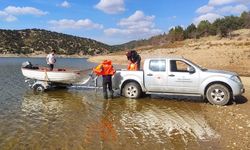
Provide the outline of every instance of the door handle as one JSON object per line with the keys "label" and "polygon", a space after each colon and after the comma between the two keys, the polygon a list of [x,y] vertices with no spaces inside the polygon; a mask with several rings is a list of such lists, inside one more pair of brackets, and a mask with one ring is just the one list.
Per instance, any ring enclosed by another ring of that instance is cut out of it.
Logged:
{"label": "door handle", "polygon": [[147,74],[147,76],[153,76],[153,74]]}
{"label": "door handle", "polygon": [[168,76],[173,77],[176,76],[172,74]]}

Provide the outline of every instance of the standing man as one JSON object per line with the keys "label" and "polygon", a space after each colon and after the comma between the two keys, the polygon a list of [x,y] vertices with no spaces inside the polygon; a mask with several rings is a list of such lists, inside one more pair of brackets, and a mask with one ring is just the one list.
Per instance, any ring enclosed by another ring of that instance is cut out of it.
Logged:
{"label": "standing man", "polygon": [[47,55],[46,60],[47,63],[49,67],[50,72],[51,71],[53,71],[54,65],[56,62],[55,54],[55,50],[52,50],[50,54]]}
{"label": "standing man", "polygon": [[107,88],[109,91],[111,99],[112,98],[113,98],[112,81],[112,77],[115,73],[116,72],[114,68],[113,67],[112,62],[109,60],[105,60],[95,68],[94,67],[93,72],[97,74],[98,76],[101,75],[102,75],[103,81],[102,86],[103,84],[103,95],[105,99],[108,99],[108,93]]}
{"label": "standing man", "polygon": [[135,71],[140,70],[140,66],[141,58],[139,54],[134,50],[130,50],[132,51],[128,51],[126,54],[128,60],[130,61],[128,66],[128,70]]}

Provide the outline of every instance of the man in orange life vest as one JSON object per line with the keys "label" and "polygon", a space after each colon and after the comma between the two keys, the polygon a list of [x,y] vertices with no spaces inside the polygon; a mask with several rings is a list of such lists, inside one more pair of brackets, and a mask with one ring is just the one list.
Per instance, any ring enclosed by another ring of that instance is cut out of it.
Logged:
{"label": "man in orange life vest", "polygon": [[114,68],[113,67],[112,62],[109,60],[105,60],[95,68],[94,67],[93,72],[99,76],[102,75],[103,81],[102,86],[103,84],[103,95],[105,99],[108,99],[108,96],[107,87],[110,93],[110,97],[113,98],[112,81],[112,77],[115,73],[116,72]]}
{"label": "man in orange life vest", "polygon": [[127,58],[130,62],[129,61],[128,67],[127,69],[131,71],[135,71],[140,70],[140,64],[141,58],[139,54],[134,50],[130,50],[132,51],[128,51],[126,54]]}

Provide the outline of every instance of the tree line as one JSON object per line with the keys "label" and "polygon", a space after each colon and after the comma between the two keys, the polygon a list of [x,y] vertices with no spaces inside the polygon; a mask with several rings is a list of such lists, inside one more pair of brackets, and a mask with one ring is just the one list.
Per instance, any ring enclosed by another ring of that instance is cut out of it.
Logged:
{"label": "tree line", "polygon": [[239,16],[225,16],[224,18],[220,18],[216,19],[212,24],[208,20],[204,20],[200,22],[197,26],[192,23],[193,24],[189,25],[185,30],[184,28],[180,26],[176,26],[176,27],[170,29],[168,35],[170,40],[173,41],[181,41],[187,39],[198,38],[207,36],[212,35],[218,35],[222,37],[228,37],[232,31],[245,28],[250,28],[250,12],[244,12]]}
{"label": "tree line", "polygon": [[0,54],[4,54],[8,53],[13,54],[28,54],[38,52],[48,53],[52,50],[56,50],[58,54],[62,54],[71,55],[75,54],[92,55],[96,55],[100,54],[109,53],[117,50],[117,48],[108,45],[91,39],[73,36],[60,33],[53,32],[45,30],[37,29],[14,30],[6,30],[0,29]]}
{"label": "tree line", "polygon": [[180,27],[182,26],[177,26],[170,29],[168,33],[164,33],[159,35],[154,36],[148,39],[137,40],[126,43],[121,45],[117,45],[117,47],[124,49],[134,49],[136,48],[148,46],[152,48],[153,47],[157,47],[168,44],[171,42],[177,41],[181,41],[187,39],[192,39],[213,35],[218,35],[222,37],[226,37],[230,36],[232,31],[245,28],[250,28],[250,12],[244,12],[239,16],[226,16],[222,18],[220,18],[216,20],[212,23],[206,20],[201,21],[200,23],[196,25],[192,23],[186,28]]}

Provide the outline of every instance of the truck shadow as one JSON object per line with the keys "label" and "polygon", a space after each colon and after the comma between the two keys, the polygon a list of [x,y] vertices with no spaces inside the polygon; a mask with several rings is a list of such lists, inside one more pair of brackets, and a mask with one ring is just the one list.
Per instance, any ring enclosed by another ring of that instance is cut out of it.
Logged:
{"label": "truck shadow", "polygon": [[240,95],[242,96],[237,96],[235,99],[231,100],[231,103],[230,101],[228,105],[238,104],[237,105],[243,104],[248,102],[248,99],[244,96]]}
{"label": "truck shadow", "polygon": [[[180,101],[184,102],[201,103],[207,103],[209,104],[208,100],[205,99],[205,100],[200,97],[190,96],[167,96],[159,95],[161,96],[157,95],[150,95],[152,96],[148,95],[150,96],[146,96],[143,98],[148,97],[152,99],[155,99],[160,100],[160,99],[168,101]],[[231,100],[227,105],[228,106],[234,105],[234,104],[238,105],[243,104],[248,102],[248,99],[244,96],[237,96],[236,98]]]}
{"label": "truck shadow", "polygon": [[162,100],[171,101],[178,101],[187,102],[202,103],[206,103],[206,100],[204,100],[200,97],[190,96],[179,96],[163,95],[149,95],[148,97],[152,99]]}

